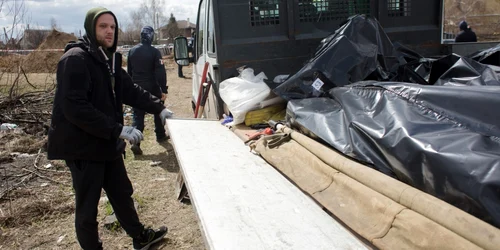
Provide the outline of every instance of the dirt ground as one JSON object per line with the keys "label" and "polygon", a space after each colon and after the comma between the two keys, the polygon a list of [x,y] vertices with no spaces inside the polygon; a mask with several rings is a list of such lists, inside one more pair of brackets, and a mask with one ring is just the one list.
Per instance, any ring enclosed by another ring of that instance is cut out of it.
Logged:
{"label": "dirt ground", "polygon": [[[3,131],[0,135],[0,142],[6,145],[0,148],[0,175],[2,182],[0,186],[0,249],[80,249],[76,239],[74,227],[74,196],[71,185],[71,177],[62,161],[47,161],[41,145],[35,144],[36,140],[28,136],[20,137]],[[135,191],[133,196],[138,205],[138,211],[141,221],[147,226],[157,227],[165,225],[170,229],[167,237],[151,249],[205,249],[196,217],[192,205],[176,201],[175,182],[179,168],[173,148],[170,142],[159,144],[155,141],[153,117],[149,114],[146,118],[145,140],[141,145],[145,155],[134,157],[128,146],[125,162],[129,176]],[[166,62],[169,91],[166,106],[174,112],[176,117],[192,117],[190,101],[191,87],[191,78],[182,79],[177,77],[177,67],[170,58]],[[98,219],[100,235],[105,249],[132,249],[131,240],[122,229],[111,230],[104,228],[104,219],[109,212],[104,193],[99,209]],[[14,154],[19,145],[24,145],[30,150],[21,154]],[[184,75],[191,76],[192,66],[184,67]],[[131,124],[131,115],[127,114],[125,123]],[[150,163],[161,161],[160,166],[151,166]]]}

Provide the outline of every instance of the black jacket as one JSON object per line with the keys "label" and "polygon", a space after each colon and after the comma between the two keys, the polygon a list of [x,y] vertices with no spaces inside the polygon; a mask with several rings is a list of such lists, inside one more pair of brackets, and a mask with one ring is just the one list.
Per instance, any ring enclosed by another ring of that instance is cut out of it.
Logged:
{"label": "black jacket", "polygon": [[123,124],[123,109],[122,104],[133,106],[154,114],[160,113],[164,108],[159,99],[153,96],[138,86],[134,84],[128,75],[121,67],[121,55],[116,52],[115,57],[114,92],[112,86],[112,78],[104,56],[96,46],[91,43],[87,36],[75,43],[71,43],[66,46],[66,51],[60,60],[57,67],[57,88],[55,96],[51,123],[48,136],[48,159],[78,160],[92,160],[99,161],[116,159],[124,152],[125,144],[123,140],[119,138]]}
{"label": "black jacket", "polygon": [[477,38],[475,32],[474,32],[470,29],[465,29],[467,30],[463,30],[456,36],[455,41],[456,42],[477,42]]}
{"label": "black jacket", "polygon": [[160,52],[149,44],[144,42],[133,47],[129,52],[127,60],[127,70],[134,82],[157,97],[161,97],[161,93],[168,93],[168,89],[166,79],[166,72],[162,61],[162,57]]}

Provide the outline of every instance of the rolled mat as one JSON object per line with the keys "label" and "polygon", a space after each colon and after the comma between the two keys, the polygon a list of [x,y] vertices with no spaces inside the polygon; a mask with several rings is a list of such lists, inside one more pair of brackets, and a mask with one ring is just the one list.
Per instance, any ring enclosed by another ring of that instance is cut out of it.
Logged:
{"label": "rolled mat", "polygon": [[282,135],[288,134],[293,140],[283,140],[279,144],[275,143],[279,135],[266,136],[254,143],[253,147],[263,158],[289,178],[300,188],[308,194],[357,233],[380,249],[402,249],[406,248],[417,249],[497,249],[500,244],[500,230],[449,204],[362,164],[358,163],[310,138],[284,126]]}

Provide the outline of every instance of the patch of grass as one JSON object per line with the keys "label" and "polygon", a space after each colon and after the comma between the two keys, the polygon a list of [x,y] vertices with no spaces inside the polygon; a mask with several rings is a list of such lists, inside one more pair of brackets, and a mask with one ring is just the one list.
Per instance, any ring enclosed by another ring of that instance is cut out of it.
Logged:
{"label": "patch of grass", "polygon": [[112,232],[120,232],[122,228],[119,222],[117,221],[116,221],[112,224],[107,226],[107,229],[111,231]]}
{"label": "patch of grass", "polygon": [[0,73],[0,95],[8,95],[11,88],[13,84],[17,78],[17,84],[15,88],[17,94],[22,94],[27,92],[47,90],[52,89],[56,78],[54,73],[27,73],[26,77],[21,73]]}
{"label": "patch of grass", "polygon": [[137,200],[138,206],[139,207],[144,207],[145,205],[145,200],[143,198],[136,194],[133,194],[132,197],[136,202]]}
{"label": "patch of grass", "polygon": [[[121,231],[121,226],[120,224],[117,220],[110,224],[105,224],[105,228],[106,228],[112,232],[117,232]],[[108,199],[105,204],[104,210],[106,216],[110,216],[114,214],[114,212],[111,204]]]}
{"label": "patch of grass", "polygon": [[17,227],[28,226],[34,223],[38,223],[42,221],[60,218],[67,215],[72,214],[74,210],[73,204],[70,202],[68,202],[66,197],[58,197],[57,199],[51,200],[44,200],[38,199],[33,201],[31,200],[23,204],[18,204],[19,207],[14,210],[13,209],[13,213],[3,217],[0,217],[0,227],[10,228]]}
{"label": "patch of grass", "polygon": [[108,201],[106,201],[105,206],[105,215],[108,216],[114,214],[114,213],[111,203]]}

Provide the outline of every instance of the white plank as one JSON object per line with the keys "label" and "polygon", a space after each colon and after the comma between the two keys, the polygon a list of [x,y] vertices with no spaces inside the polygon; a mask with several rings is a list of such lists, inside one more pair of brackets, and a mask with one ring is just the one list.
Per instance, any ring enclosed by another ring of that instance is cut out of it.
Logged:
{"label": "white plank", "polygon": [[364,245],[346,229],[321,209],[318,205],[261,158],[249,152],[249,148],[232,132],[217,121],[169,119],[167,124],[192,202],[195,207],[207,245],[209,249],[330,249],[367,249]]}

